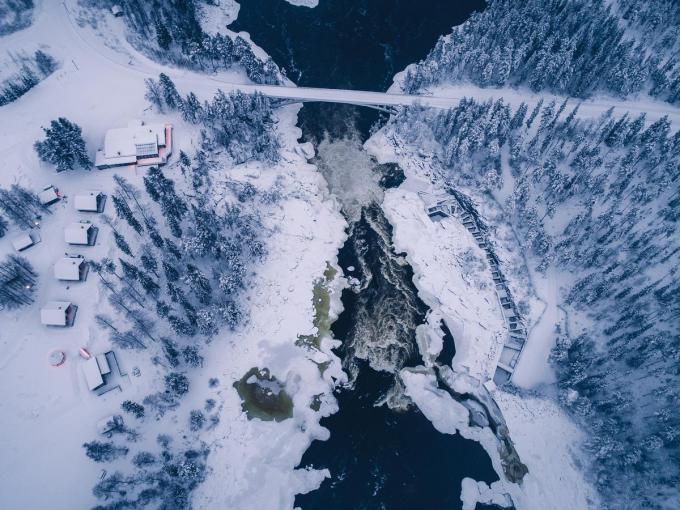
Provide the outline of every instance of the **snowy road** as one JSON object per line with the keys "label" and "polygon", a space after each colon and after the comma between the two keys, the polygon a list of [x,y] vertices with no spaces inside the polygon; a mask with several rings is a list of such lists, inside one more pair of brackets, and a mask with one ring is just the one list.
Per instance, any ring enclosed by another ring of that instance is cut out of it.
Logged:
{"label": "snowy road", "polygon": [[[59,2],[44,2],[36,17],[34,24],[27,29],[3,38],[3,47],[9,51],[23,47],[26,41],[41,40],[57,51],[67,72],[99,73],[106,68],[106,74],[114,76],[121,73],[136,75],[141,79],[158,76],[161,71],[170,76],[182,93],[193,91],[203,99],[210,98],[219,88],[225,91],[240,90],[247,93],[258,92],[272,98],[306,102],[323,102],[386,107],[419,105],[445,109],[457,106],[463,98],[473,98],[480,101],[503,99],[515,108],[523,101],[531,107],[543,98],[546,103],[552,100],[562,103],[564,97],[544,93],[538,94],[525,89],[502,88],[482,88],[469,84],[453,84],[435,88],[423,95],[395,93],[396,86],[387,92],[304,87],[249,84],[239,73],[227,72],[211,75],[165,66],[151,60],[137,52],[122,36],[123,26],[121,20],[109,20],[120,33],[116,41],[104,41],[101,36],[78,20],[76,4]],[[597,98],[585,101],[571,100],[572,104],[581,103],[578,116],[588,118],[596,117],[613,107],[616,112],[630,112],[632,116],[645,112],[649,121],[654,121],[667,114],[674,127],[680,126],[680,108],[644,97],[640,99]]]}

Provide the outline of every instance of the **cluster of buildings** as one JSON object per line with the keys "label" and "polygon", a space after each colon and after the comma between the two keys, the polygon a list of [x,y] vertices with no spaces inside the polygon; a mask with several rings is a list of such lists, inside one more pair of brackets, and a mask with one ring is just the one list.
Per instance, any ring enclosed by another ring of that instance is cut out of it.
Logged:
{"label": "cluster of buildings", "polygon": [[[57,280],[69,282],[86,281],[89,267],[85,258],[82,254],[66,254],[62,258],[58,259],[54,266],[54,276]],[[41,321],[44,325],[61,327],[72,326],[75,320],[77,306],[68,301],[50,301],[44,305],[41,311]],[[64,241],[71,246],[95,246],[97,237],[98,229],[90,220],[80,220],[68,224],[64,229]],[[97,191],[86,191],[75,196],[74,201],[75,209],[80,212],[102,213],[104,209],[107,197],[102,193]]]}
{"label": "cluster of buildings", "polygon": [[[84,348],[80,348],[80,356],[85,359],[81,366],[88,389],[99,395],[120,388],[119,380],[126,375],[121,371],[114,352],[110,351],[93,356]],[[41,324],[51,327],[69,327],[74,324],[78,308],[73,302],[64,300],[48,301],[40,310]],[[54,278],[63,282],[84,282],[87,278],[89,270],[88,262],[82,254],[66,254],[55,262],[53,269]],[[79,220],[67,224],[63,233],[65,243],[70,246],[82,247],[95,246],[99,229],[89,220]],[[107,196],[97,191],[86,191],[75,195],[73,202],[75,210],[79,212],[92,213],[103,213]],[[56,367],[64,363],[64,355],[59,351],[54,351],[58,355],[51,364]],[[40,193],[41,200],[47,199],[54,203],[51,187],[49,193]],[[56,196],[60,199],[57,191]]]}
{"label": "cluster of buildings", "polygon": [[[165,164],[172,152],[172,125],[160,123],[146,124],[140,120],[132,120],[126,127],[111,129],[105,134],[103,147],[96,152],[95,165],[98,169],[121,167],[156,166]],[[99,395],[115,389],[120,389],[119,378],[127,376],[121,370],[114,353],[110,351],[93,356],[84,348],[80,348],[80,356],[86,360],[82,363],[82,371],[88,388]],[[67,253],[54,262],[53,273],[55,280],[70,283],[86,281],[90,266],[84,255],[79,253]],[[40,311],[41,323],[46,326],[59,328],[70,327],[75,323],[78,307],[75,303],[62,299],[45,302]],[[63,240],[70,247],[88,247],[97,245],[98,227],[88,219],[75,219],[63,228]],[[85,191],[75,195],[72,200],[75,210],[81,213],[103,213],[106,203],[106,195],[98,191]],[[21,252],[30,248],[41,241],[38,229],[32,229],[13,238],[11,242],[16,251]],[[40,203],[45,207],[58,202],[64,198],[55,186],[48,186],[37,194]],[[60,366],[66,359],[63,351],[55,350],[48,356],[51,366]],[[115,5],[112,13],[119,16],[123,11]]]}

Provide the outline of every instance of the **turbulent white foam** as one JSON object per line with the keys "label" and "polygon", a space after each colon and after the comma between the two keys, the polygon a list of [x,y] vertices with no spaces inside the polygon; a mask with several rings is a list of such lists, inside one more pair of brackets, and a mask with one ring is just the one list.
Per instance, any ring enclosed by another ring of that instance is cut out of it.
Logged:
{"label": "turbulent white foam", "polygon": [[318,167],[326,179],[330,190],[339,200],[345,213],[351,222],[356,221],[360,219],[362,207],[382,201],[383,193],[379,184],[380,176],[372,170],[376,163],[371,158],[363,149],[361,142],[355,138],[349,138],[332,141],[326,138],[318,145]]}

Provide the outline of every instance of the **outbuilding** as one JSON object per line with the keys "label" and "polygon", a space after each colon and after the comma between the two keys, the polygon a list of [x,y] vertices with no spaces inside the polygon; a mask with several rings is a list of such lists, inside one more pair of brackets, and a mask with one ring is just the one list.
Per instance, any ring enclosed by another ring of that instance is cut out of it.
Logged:
{"label": "outbuilding", "polygon": [[57,191],[53,186],[50,186],[38,193],[38,197],[42,205],[46,206],[56,202],[61,199]]}
{"label": "outbuilding", "polygon": [[97,212],[99,213],[103,212],[106,199],[106,197],[103,193],[95,191],[86,191],[75,196],[74,203],[75,209],[82,212]]}
{"label": "outbuilding", "polygon": [[30,231],[32,232],[23,233],[13,238],[11,242],[15,250],[19,252],[23,251],[36,244],[41,240],[37,232]]}
{"label": "outbuilding", "polygon": [[97,233],[97,229],[90,221],[82,221],[69,224],[64,231],[64,239],[68,244],[77,245],[93,246],[96,242]]}
{"label": "outbuilding", "polygon": [[77,309],[71,302],[63,301],[50,301],[41,310],[41,321],[43,325],[64,327],[73,325]]}
{"label": "outbuilding", "polygon": [[83,370],[84,375],[89,389],[92,391],[100,387],[104,384],[104,380],[96,357],[93,357],[86,361],[82,364]]}
{"label": "outbuilding", "polygon": [[88,387],[91,391],[98,389],[105,384],[104,376],[111,373],[111,369],[106,357],[106,354],[100,354],[89,359],[83,363],[83,372],[85,376]]}
{"label": "outbuilding", "polygon": [[56,261],[54,268],[54,275],[56,279],[63,281],[82,281],[86,280],[88,271],[88,266],[83,256],[66,256]]}

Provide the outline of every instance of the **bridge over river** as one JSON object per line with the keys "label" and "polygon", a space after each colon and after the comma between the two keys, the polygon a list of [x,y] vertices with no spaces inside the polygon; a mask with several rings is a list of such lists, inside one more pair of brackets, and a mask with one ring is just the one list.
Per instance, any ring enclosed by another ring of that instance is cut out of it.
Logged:
{"label": "bridge over river", "polygon": [[[253,93],[258,92],[271,98],[282,100],[283,104],[315,102],[338,103],[370,107],[389,113],[394,113],[397,107],[402,106],[420,105],[433,108],[448,109],[457,106],[463,97],[462,95],[443,96],[439,94],[435,96],[399,94],[384,92],[356,90],[268,85],[238,85],[228,84],[232,87],[247,93]],[[214,80],[220,82],[219,78]]]}

